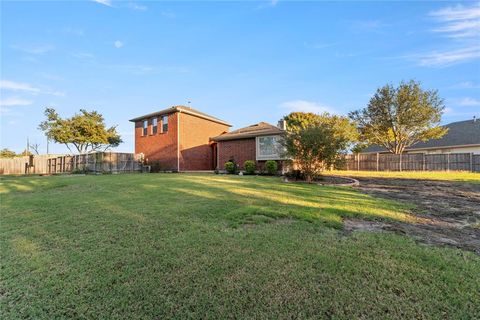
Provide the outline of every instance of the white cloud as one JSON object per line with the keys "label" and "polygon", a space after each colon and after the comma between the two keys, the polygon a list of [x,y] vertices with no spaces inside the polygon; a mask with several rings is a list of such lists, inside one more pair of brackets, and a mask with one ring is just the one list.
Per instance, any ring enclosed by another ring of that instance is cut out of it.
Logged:
{"label": "white cloud", "polygon": [[114,43],[114,45],[116,48],[120,48],[124,46],[124,43],[122,41],[118,40],[117,39]]}
{"label": "white cloud", "polygon": [[170,11],[162,11],[161,14],[161,16],[167,18],[172,19],[176,18],[176,14],[174,12]]}
{"label": "white cloud", "polygon": [[165,73],[187,73],[190,71],[187,67],[177,66],[155,66],[136,64],[122,64],[118,65],[106,65],[107,68],[129,73],[131,74],[138,75],[156,74]]}
{"label": "white cloud", "polygon": [[129,3],[128,6],[130,9],[138,11],[146,11],[147,9],[147,7],[146,6],[135,3],[131,2],[133,3]]}
{"label": "white cloud", "polygon": [[453,7],[447,7],[429,13],[429,15],[433,17],[443,24],[443,25],[432,30],[435,32],[444,33],[449,37],[456,38],[475,37],[480,35],[480,4],[474,4],[473,6],[467,7],[460,5]]}
{"label": "white cloud", "polygon": [[94,2],[107,6],[112,7],[112,1],[110,0],[91,0]]}
{"label": "white cloud", "polygon": [[407,58],[414,58],[420,66],[435,67],[443,67],[475,60],[480,58],[480,45],[479,41],[480,33],[480,5],[479,3],[467,7],[460,5],[452,7],[445,7],[427,14],[438,22],[438,26],[430,30],[455,40],[446,43],[444,49],[440,49],[426,53],[404,56]]}
{"label": "white cloud", "polygon": [[10,47],[13,49],[21,51],[29,54],[38,55],[44,54],[48,52],[52,51],[56,48],[52,45],[11,45]]}
{"label": "white cloud", "polygon": [[334,111],[331,107],[315,102],[303,100],[293,100],[291,101],[287,101],[280,104],[280,107],[288,112],[305,112],[320,113],[327,112],[331,113]]}
{"label": "white cloud", "polygon": [[95,58],[94,57],[94,55],[90,53],[82,52],[79,52],[75,53],[71,53],[72,57],[83,60],[87,60]]}
{"label": "white cloud", "polygon": [[39,93],[40,89],[34,87],[27,83],[22,83],[6,80],[0,80],[0,89],[10,90],[19,91],[26,91],[34,93]]}
{"label": "white cloud", "polygon": [[459,100],[457,104],[461,106],[480,106],[480,100],[475,99],[473,98],[467,97]]}
{"label": "white cloud", "polygon": [[83,29],[68,27],[69,28],[64,28],[63,31],[65,34],[78,36],[80,37],[85,35],[85,33]]}
{"label": "white cloud", "polygon": [[65,93],[63,92],[52,90],[45,88],[42,89],[31,85],[32,84],[16,82],[8,80],[0,80],[0,89],[14,91],[22,91],[27,92],[33,94],[42,94],[58,96],[65,96]]}
{"label": "white cloud", "polygon": [[321,42],[313,43],[304,42],[305,47],[315,49],[322,49],[332,47],[338,44],[336,43],[325,43]]}
{"label": "white cloud", "polygon": [[467,47],[459,49],[443,51],[444,52],[431,52],[422,54],[411,55],[407,57],[413,58],[418,61],[419,65],[423,66],[438,67],[448,66],[459,63],[474,60],[480,58],[480,46],[475,45],[473,46]]}
{"label": "white cloud", "polygon": [[16,97],[12,97],[8,98],[0,100],[0,105],[1,107],[8,106],[24,106],[29,105],[33,103],[33,101],[28,100]]}
{"label": "white cloud", "polygon": [[471,82],[472,81],[466,81],[462,82],[455,84],[449,88],[460,89],[478,89],[480,88],[480,84]]}
{"label": "white cloud", "polygon": [[261,4],[256,7],[256,9],[260,9],[269,8],[275,7],[279,2],[279,0],[270,0],[266,1],[262,1]]}

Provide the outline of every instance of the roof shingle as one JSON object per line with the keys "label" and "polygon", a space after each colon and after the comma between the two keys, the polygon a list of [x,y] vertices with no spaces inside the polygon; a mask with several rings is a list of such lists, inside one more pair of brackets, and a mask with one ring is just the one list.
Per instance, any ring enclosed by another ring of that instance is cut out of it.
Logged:
{"label": "roof shingle", "polygon": [[215,122],[229,126],[231,126],[230,124],[220,119],[207,114],[187,106],[178,105],[152,113],[137,117],[128,121],[134,122],[139,121],[153,117],[172,113],[177,112],[182,112]]}
{"label": "roof shingle", "polygon": [[[434,139],[424,142],[420,142],[406,149],[406,151],[413,150],[431,148],[444,148],[457,146],[474,145],[480,145],[480,121],[468,120],[464,121],[454,122],[443,126],[449,129],[447,133],[440,139]],[[385,148],[377,145],[372,145],[363,150],[362,153],[384,152],[388,151]]]}
{"label": "roof shingle", "polygon": [[211,138],[214,141],[219,141],[240,139],[251,138],[259,136],[272,135],[278,135],[283,133],[284,131],[277,127],[265,122],[261,122],[247,127],[242,128]]}

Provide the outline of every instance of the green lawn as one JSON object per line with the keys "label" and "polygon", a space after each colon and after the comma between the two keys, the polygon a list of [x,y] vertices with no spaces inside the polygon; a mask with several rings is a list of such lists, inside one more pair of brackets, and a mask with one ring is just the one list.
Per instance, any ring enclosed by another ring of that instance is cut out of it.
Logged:
{"label": "green lawn", "polygon": [[133,174],[121,175],[49,177],[1,177],[0,272],[0,319],[28,318],[35,319],[73,318],[113,319],[216,318],[332,318],[341,319],[364,318],[432,318],[471,319],[480,317],[480,258],[470,252],[419,245],[407,237],[384,233],[356,233],[347,236],[342,230],[342,217],[360,217],[371,219],[410,220],[402,205],[361,194],[349,188],[332,188],[313,185],[281,183],[279,178],[178,174]]}
{"label": "green lawn", "polygon": [[480,184],[480,173],[468,172],[458,172],[452,171],[448,172],[442,171],[428,171],[424,172],[420,171],[405,171],[401,172],[395,171],[396,172],[390,171],[357,171],[353,170],[349,171],[342,171],[337,170],[329,172],[325,172],[325,174],[343,175],[347,176],[364,177],[392,178],[405,179],[435,180],[475,183]]}

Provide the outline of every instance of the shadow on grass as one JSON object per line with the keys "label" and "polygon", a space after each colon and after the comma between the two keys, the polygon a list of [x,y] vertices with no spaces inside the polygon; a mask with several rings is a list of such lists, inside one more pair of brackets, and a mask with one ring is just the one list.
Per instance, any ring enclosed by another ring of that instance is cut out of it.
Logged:
{"label": "shadow on grass", "polygon": [[279,178],[269,177],[227,176],[192,174],[151,174],[144,175],[92,176],[73,178],[54,177],[2,178],[0,189],[6,199],[2,206],[8,207],[14,203],[9,200],[20,196],[30,203],[40,202],[44,205],[62,206],[67,209],[73,206],[82,206],[90,212],[98,212],[104,215],[111,215],[118,219],[130,219],[135,222],[152,221],[162,215],[193,220],[223,221],[228,227],[237,227],[244,224],[258,224],[271,222],[277,219],[292,218],[341,229],[343,217],[353,217],[367,219],[387,219],[401,221],[408,221],[412,218],[406,212],[407,207],[392,201],[374,198],[347,187],[329,187],[314,185],[283,184]]}

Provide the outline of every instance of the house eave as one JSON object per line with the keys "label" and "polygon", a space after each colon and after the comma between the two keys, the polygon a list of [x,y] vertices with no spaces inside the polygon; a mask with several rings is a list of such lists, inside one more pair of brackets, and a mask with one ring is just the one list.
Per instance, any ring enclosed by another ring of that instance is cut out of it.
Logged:
{"label": "house eave", "polygon": [[211,141],[216,141],[214,142],[223,141],[228,141],[237,140],[250,139],[262,136],[279,136],[283,134],[282,132],[266,132],[264,133],[260,133],[248,134],[233,136],[228,136],[226,135],[225,137],[221,136],[223,135],[210,138]]}
{"label": "house eave", "polygon": [[231,127],[232,125],[222,120],[207,116],[207,115],[200,114],[194,111],[183,108],[173,107],[166,109],[156,112],[137,117],[129,120],[131,122],[136,122],[148,119],[153,117],[158,116],[179,112],[195,116],[199,118],[200,118]]}

